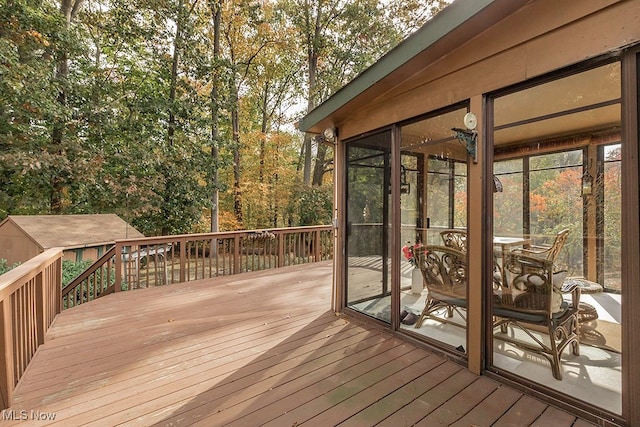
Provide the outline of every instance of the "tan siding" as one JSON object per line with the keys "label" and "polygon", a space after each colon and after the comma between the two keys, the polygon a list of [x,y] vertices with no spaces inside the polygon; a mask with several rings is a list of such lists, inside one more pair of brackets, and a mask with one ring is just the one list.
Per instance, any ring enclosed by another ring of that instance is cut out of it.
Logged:
{"label": "tan siding", "polygon": [[9,265],[20,262],[24,262],[42,252],[42,249],[32,240],[18,227],[10,221],[5,221],[0,228],[0,259],[6,259]]}
{"label": "tan siding", "polygon": [[[349,109],[348,117],[338,124],[343,138],[406,119],[485,93],[612,51],[640,40],[640,3],[636,1],[617,2],[607,1],[573,2],[557,2],[553,0],[540,0],[503,21],[444,57],[432,63],[423,62],[419,71],[412,77],[353,114],[354,109]],[[593,13],[600,7],[604,8],[597,14]]]}

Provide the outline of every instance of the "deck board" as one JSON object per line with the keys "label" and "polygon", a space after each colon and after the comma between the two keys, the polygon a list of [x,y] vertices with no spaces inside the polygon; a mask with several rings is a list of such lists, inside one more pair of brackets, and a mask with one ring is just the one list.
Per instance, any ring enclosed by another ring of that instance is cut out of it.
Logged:
{"label": "deck board", "polygon": [[551,425],[590,424],[490,379],[474,375],[461,366],[369,324],[333,314],[330,309],[332,264],[326,262],[114,294],[66,311],[59,315],[17,388],[12,410],[55,414],[55,420],[2,421],[3,425],[107,426],[258,425],[281,426],[304,425],[315,426],[488,425]]}

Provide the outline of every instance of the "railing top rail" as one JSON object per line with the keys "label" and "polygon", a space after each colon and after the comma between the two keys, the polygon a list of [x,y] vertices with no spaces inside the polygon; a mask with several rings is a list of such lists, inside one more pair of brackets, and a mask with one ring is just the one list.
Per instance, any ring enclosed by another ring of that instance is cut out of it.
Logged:
{"label": "railing top rail", "polygon": [[102,265],[109,259],[115,255],[115,246],[112,246],[97,260],[88,268],[77,277],[65,286],[62,290],[62,297],[64,297],[74,290],[75,286],[80,282],[84,280],[97,270]]}
{"label": "railing top rail", "polygon": [[316,225],[314,226],[307,226],[291,227],[264,229],[244,230],[221,232],[214,232],[193,234],[189,234],[162,236],[157,236],[138,238],[116,240],[117,243],[123,245],[130,245],[142,242],[146,244],[173,242],[178,242],[182,240],[209,239],[249,235],[253,233],[267,232],[278,233],[292,233],[304,231],[325,230],[332,229],[332,225]]}
{"label": "railing top rail", "polygon": [[11,270],[1,275],[0,276],[0,299],[13,292],[17,286],[21,286],[25,282],[36,276],[46,265],[51,264],[51,260],[55,258],[61,258],[63,249],[61,248],[51,248],[23,263]]}

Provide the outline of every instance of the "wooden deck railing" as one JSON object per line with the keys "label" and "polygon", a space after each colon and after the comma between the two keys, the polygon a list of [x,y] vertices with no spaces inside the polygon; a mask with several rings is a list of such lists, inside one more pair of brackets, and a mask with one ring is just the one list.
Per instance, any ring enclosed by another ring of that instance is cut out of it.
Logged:
{"label": "wooden deck railing", "polygon": [[60,311],[62,272],[62,249],[50,249],[0,276],[0,343],[2,347],[0,354],[0,379],[1,409],[8,408],[11,404],[14,390],[39,346],[44,343],[44,337],[55,317]]}
{"label": "wooden deck railing", "polygon": [[114,247],[106,253],[81,275],[62,290],[62,310],[114,292],[190,281],[250,271],[254,271],[332,259],[333,255],[333,231],[331,226],[311,226],[278,229],[152,237],[117,241]]}
{"label": "wooden deck railing", "polygon": [[281,229],[154,237],[119,241],[75,280],[62,289],[62,249],[50,249],[0,276],[0,391],[0,411],[11,406],[14,390],[39,346],[43,344],[45,335],[58,313],[62,310],[97,298],[113,292],[202,279],[245,272],[333,259],[333,231],[330,225]]}

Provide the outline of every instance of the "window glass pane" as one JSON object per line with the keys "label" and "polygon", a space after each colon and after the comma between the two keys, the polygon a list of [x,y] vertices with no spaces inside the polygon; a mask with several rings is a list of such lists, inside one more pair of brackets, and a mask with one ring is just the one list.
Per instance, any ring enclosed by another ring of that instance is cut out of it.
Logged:
{"label": "window glass pane", "polygon": [[[461,235],[466,236],[467,194],[467,154],[465,146],[456,139],[452,128],[460,126],[468,109],[459,108],[401,127],[402,143],[401,170],[405,170],[407,185],[401,195],[401,203],[403,223],[402,236],[404,240],[400,308],[401,329],[417,337],[456,352],[466,353],[466,316],[463,309],[439,302],[432,288],[440,281],[451,282],[448,271],[456,278],[456,289],[462,299],[466,298],[467,281],[466,274],[466,253],[452,248],[450,255],[444,255],[433,248],[446,246],[441,233],[454,228]],[[428,272],[429,268],[438,268],[440,272],[438,278]],[[440,296],[450,291],[440,289]]]}
{"label": "window glass pane", "polygon": [[530,162],[529,186],[530,212],[529,218],[530,224],[529,237],[535,241],[536,245],[545,246],[552,246],[558,232],[566,229],[570,230],[569,235],[561,250],[554,261],[557,267],[569,271],[570,276],[582,276],[583,270],[582,232],[583,226],[581,219],[583,215],[583,200],[581,195],[582,185],[582,149],[531,157]]}
{"label": "window glass pane", "polygon": [[603,214],[603,227],[604,239],[603,243],[604,253],[604,257],[602,265],[603,277],[601,282],[607,289],[616,292],[622,291],[621,284],[621,207],[621,144],[610,145],[603,147],[604,155],[603,186],[604,195]]}
{"label": "window glass pane", "polygon": [[[620,282],[621,260],[621,207],[620,166],[624,148],[621,138],[621,80],[619,63],[612,63],[590,70],[494,98],[493,175],[500,181],[493,198],[494,213],[493,220],[494,260],[492,282],[486,284],[494,316],[491,364],[498,372],[507,372],[521,377],[539,390],[550,389],[619,415],[622,411],[621,320],[622,287]],[[552,339],[560,350],[555,354]],[[577,285],[582,293],[571,292]]]}
{"label": "window glass pane", "polygon": [[427,163],[428,177],[426,189],[427,193],[426,197],[429,202],[429,223],[430,227],[450,228],[450,217],[452,213],[451,204],[450,184],[453,177],[451,166],[449,161],[432,158],[428,158]]}
{"label": "window glass pane", "polygon": [[522,235],[524,229],[523,222],[523,160],[520,159],[496,162],[494,166],[494,175],[499,181],[502,191],[494,193],[494,235],[511,237]]}
{"label": "window glass pane", "polygon": [[[575,75],[536,86],[501,97],[499,102],[495,102],[495,126],[499,127],[503,125],[551,115],[576,109],[584,108],[619,99],[621,95],[620,70],[620,64],[616,62]],[[589,127],[601,126],[616,120],[616,116],[608,114],[603,117],[597,117],[594,110],[584,113],[592,120],[588,123]]]}
{"label": "window glass pane", "polygon": [[467,224],[467,180],[466,176],[455,176],[454,179],[453,207],[454,217],[453,228],[466,228]]}
{"label": "window glass pane", "polygon": [[[463,122],[463,118],[468,109],[464,108],[444,113],[409,124],[402,126],[402,138],[401,145],[403,150],[416,145],[422,146],[427,143],[432,143],[444,140],[452,141],[452,127],[459,127]],[[438,148],[444,150],[440,156],[444,158],[448,150],[453,147],[444,145]]]}
{"label": "window glass pane", "polygon": [[346,263],[346,303],[348,307],[383,321],[390,322],[390,275],[389,231],[391,225],[389,204],[391,136],[389,131],[350,142],[346,145],[346,193],[347,229],[345,257]]}
{"label": "window glass pane", "polygon": [[554,135],[559,135],[566,133],[568,124],[573,129],[580,130],[592,127],[609,126],[615,123],[616,118],[620,117],[620,105],[616,104],[590,110],[564,114],[558,117],[552,116],[543,117],[529,123],[525,123],[515,126],[510,126],[499,129],[495,133],[495,140],[496,144],[502,144],[514,141],[520,141],[533,140],[539,138],[554,138]]}

